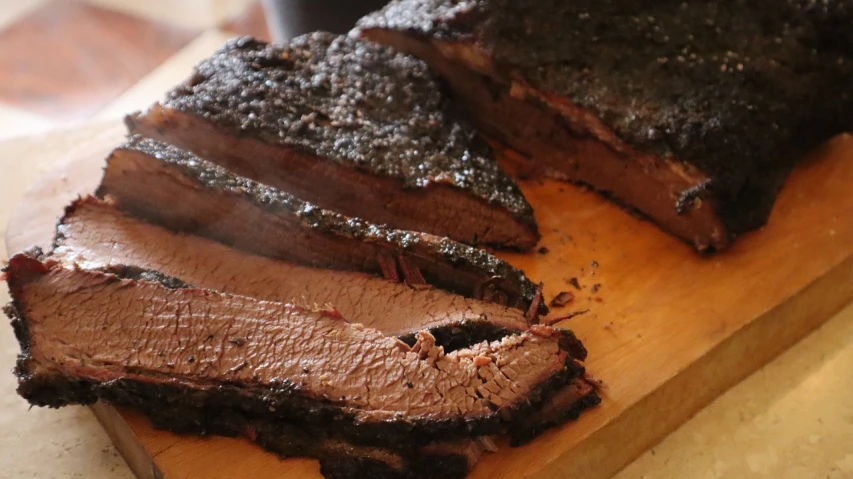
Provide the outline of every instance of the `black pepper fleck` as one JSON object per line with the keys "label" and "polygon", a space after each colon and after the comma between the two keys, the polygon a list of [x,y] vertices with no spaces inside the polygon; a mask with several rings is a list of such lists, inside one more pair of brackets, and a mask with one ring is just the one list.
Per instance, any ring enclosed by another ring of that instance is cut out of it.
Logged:
{"label": "black pepper fleck", "polygon": [[576,277],[573,277],[569,279],[566,282],[576,288],[577,290],[581,290],[581,287]]}

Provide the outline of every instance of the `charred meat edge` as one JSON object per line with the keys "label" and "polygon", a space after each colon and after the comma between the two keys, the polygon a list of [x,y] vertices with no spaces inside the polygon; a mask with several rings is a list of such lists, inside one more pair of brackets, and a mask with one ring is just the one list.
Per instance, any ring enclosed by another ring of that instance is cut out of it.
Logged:
{"label": "charred meat edge", "polygon": [[577,419],[584,410],[599,404],[601,399],[594,387],[580,377],[574,379],[571,383],[557,392],[536,412],[523,420],[523,425],[515,428],[510,433],[510,444],[514,447],[525,444],[538,436],[548,429],[568,421]]}
{"label": "charred meat edge", "polygon": [[143,113],[127,117],[128,130],[185,148],[238,174],[281,189],[325,208],[395,228],[421,231],[471,244],[483,244],[527,250],[536,244],[539,237],[532,210],[517,187],[494,161],[490,147],[469,124],[451,113],[451,101],[443,96],[440,86],[422,61],[371,42],[319,32],[292,39],[287,45],[272,45],[249,38],[235,39],[200,64],[190,79]]}
{"label": "charred meat edge", "polygon": [[[56,407],[70,403],[87,404],[101,398],[113,403],[143,409],[156,405],[155,411],[167,404],[172,408],[215,412],[234,410],[245,417],[285,419],[320,437],[326,431],[333,429],[344,438],[359,444],[393,447],[400,444],[425,445],[431,442],[500,434],[514,428],[516,419],[529,416],[555,392],[583,373],[583,368],[562,348],[571,347],[556,330],[538,325],[531,328],[533,335],[557,336],[548,341],[558,340],[565,355],[564,365],[531,389],[522,400],[508,404],[493,412],[467,417],[449,415],[442,419],[426,419],[418,417],[390,417],[377,421],[355,410],[350,410],[332,402],[304,395],[295,383],[283,380],[275,387],[254,387],[232,381],[212,383],[215,387],[205,386],[203,381],[193,388],[190,378],[140,376],[144,371],[126,371],[106,381],[81,376],[53,369],[32,355],[31,320],[25,314],[32,309],[23,296],[26,286],[52,274],[73,274],[55,264],[44,264],[27,256],[19,255],[11,259],[6,272],[14,302],[5,310],[11,317],[22,351],[16,371],[20,379],[19,393],[35,405]],[[144,284],[93,272],[75,271],[76,277],[89,278],[105,287],[116,282],[115,291],[131,288],[153,288]],[[212,292],[182,289],[181,295],[214,295]],[[291,306],[286,306],[298,314],[312,314]],[[335,328],[343,329],[348,327],[342,322]],[[428,350],[430,355],[440,350],[433,348]],[[331,313],[317,312],[318,318]],[[244,302],[253,301],[243,297]]]}
{"label": "charred meat edge", "polygon": [[115,149],[109,157],[102,182],[96,193],[97,197],[111,196],[121,208],[139,217],[172,230],[211,238],[247,252],[319,268],[362,271],[379,275],[383,273],[383,261],[390,259],[408,283],[424,280],[430,285],[466,296],[480,299],[485,284],[506,296],[506,305],[532,312],[531,319],[535,324],[539,315],[547,313],[547,307],[537,294],[538,288],[519,270],[486,252],[451,240],[422,233],[390,229],[321,209],[279,190],[233,174],[184,150],[154,140],[132,137],[129,142]]}

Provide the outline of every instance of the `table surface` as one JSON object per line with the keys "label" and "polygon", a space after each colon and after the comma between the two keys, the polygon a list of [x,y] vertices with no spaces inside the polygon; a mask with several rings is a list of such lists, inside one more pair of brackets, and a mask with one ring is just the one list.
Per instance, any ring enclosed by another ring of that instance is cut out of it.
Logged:
{"label": "table surface", "polygon": [[[615,479],[696,479],[717,478],[832,479],[853,478],[853,340],[853,304],[800,343],[738,385],[621,472]],[[176,28],[168,45],[158,44],[149,58],[137,51],[135,59],[151,64],[127,74],[124,85],[112,85],[111,96],[97,99],[101,104],[96,111],[86,111],[73,101],[87,91],[104,92],[104,86],[78,81],[57,92],[44,85],[32,86],[41,95],[23,95],[8,88],[15,80],[30,87],[33,82],[18,78],[10,83],[8,69],[0,68],[0,137],[27,134],[0,142],[0,238],[15,203],[37,177],[50,169],[70,148],[103,130],[104,121],[113,123],[125,112],[141,108],[158,98],[166,89],[188,75],[192,65],[211,52],[233,33],[263,32],[257,21],[258,6],[250,0],[199,0],[176,3],[169,1],[95,0],[73,3],[63,0],[0,1],[0,67],[6,50],[22,40],[29,28],[16,29],[16,25],[51,21],[50,13],[63,9],[102,9],[103,21],[85,28],[110,28],[121,21],[134,23],[135,28]],[[0,327],[0,431],[0,477],[115,479],[133,477],[87,408],[71,407],[58,410],[32,409],[14,393],[15,379],[9,372],[19,349],[9,327]],[[50,107],[63,109],[57,114],[33,98],[52,98]],[[0,304],[9,300],[5,286],[0,288]],[[61,142],[50,130],[64,128]],[[1,243],[0,259],[7,259]],[[85,18],[98,18],[87,11]]]}

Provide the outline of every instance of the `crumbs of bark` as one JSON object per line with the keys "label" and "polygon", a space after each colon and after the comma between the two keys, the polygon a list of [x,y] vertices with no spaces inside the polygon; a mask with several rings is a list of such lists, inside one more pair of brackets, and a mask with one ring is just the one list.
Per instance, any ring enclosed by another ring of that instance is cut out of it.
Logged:
{"label": "crumbs of bark", "polygon": [[549,253],[550,251],[547,247],[543,246],[538,249],[538,253],[544,255]]}
{"label": "crumbs of bark", "polygon": [[595,283],[591,288],[591,293],[593,294],[597,293],[601,286],[601,284],[599,283]]}
{"label": "crumbs of bark", "polygon": [[577,290],[581,290],[581,287],[576,277],[573,277],[569,279],[566,282],[576,288]]}
{"label": "crumbs of bark", "polygon": [[575,297],[573,293],[566,291],[562,291],[555,296],[549,304],[550,307],[562,307],[574,301]]}

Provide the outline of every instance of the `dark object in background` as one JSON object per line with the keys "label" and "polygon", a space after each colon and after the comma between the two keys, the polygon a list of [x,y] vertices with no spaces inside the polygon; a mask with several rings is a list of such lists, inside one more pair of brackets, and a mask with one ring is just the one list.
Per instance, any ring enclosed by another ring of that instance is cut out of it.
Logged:
{"label": "dark object in background", "polygon": [[274,41],[281,42],[302,34],[317,31],[327,31],[340,34],[347,33],[361,16],[381,8],[386,4],[386,0],[263,0],[263,4],[270,32]]}

